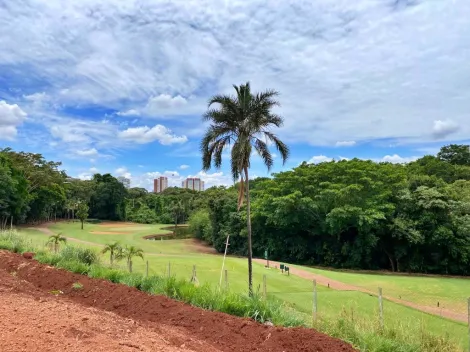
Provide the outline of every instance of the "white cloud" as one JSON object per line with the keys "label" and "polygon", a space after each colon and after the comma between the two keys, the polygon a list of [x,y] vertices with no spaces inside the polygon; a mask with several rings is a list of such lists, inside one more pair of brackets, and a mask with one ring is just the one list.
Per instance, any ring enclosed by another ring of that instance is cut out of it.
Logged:
{"label": "white cloud", "polygon": [[117,115],[122,116],[126,116],[124,117],[131,116],[140,116],[140,112],[138,110],[134,109],[129,109],[129,110],[121,112],[117,112]]}
{"label": "white cloud", "polygon": [[92,167],[88,170],[92,173],[95,174],[99,172],[99,171],[96,167]]}
{"label": "white cloud", "polygon": [[132,179],[132,175],[126,167],[120,167],[116,169],[114,173],[118,176],[122,176],[128,178],[128,179]]}
{"label": "white cloud", "polygon": [[88,149],[80,150],[76,151],[76,154],[80,156],[94,156],[98,155],[98,151],[94,148],[90,148],[92,149]]}
{"label": "white cloud", "polygon": [[[392,1],[367,0],[298,2],[293,7],[291,1],[252,2],[207,0],[178,2],[97,0],[69,1],[50,0],[39,2],[9,2],[9,6],[0,8],[0,22],[6,35],[0,37],[0,66],[15,80],[22,83],[26,78],[47,88],[46,92],[59,107],[70,107],[98,105],[123,112],[148,110],[153,114],[174,115],[192,113],[197,116],[204,111],[207,99],[211,94],[233,92],[231,85],[251,80],[254,90],[273,88],[279,90],[282,107],[277,111],[287,118],[285,125],[278,133],[287,142],[333,145],[338,141],[370,141],[376,139],[398,140],[402,143],[425,142],[450,136],[456,140],[469,136],[470,81],[468,22],[470,6],[469,0],[437,1],[400,1],[401,6],[391,6]],[[438,128],[433,134],[423,128],[444,117],[450,115],[459,129]],[[192,117],[187,124],[194,129],[200,127],[200,120]],[[1,96],[12,95],[4,87],[0,87]],[[10,134],[17,127],[9,125]],[[64,131],[55,131],[56,135],[64,135]]]}
{"label": "white cloud", "polygon": [[134,142],[139,144],[143,144],[150,143],[156,141],[163,145],[179,144],[187,142],[187,137],[184,135],[179,136],[172,134],[172,131],[164,126],[158,124],[151,128],[147,126],[136,127],[134,128],[129,128],[119,133],[119,138],[128,141]]}
{"label": "white cloud", "polygon": [[414,161],[418,159],[420,157],[415,156],[407,157],[402,157],[396,154],[392,155],[386,155],[381,159],[377,161],[380,161],[394,163],[406,163]]}
{"label": "white cloud", "polygon": [[314,156],[306,163],[316,164],[324,162],[329,162],[333,160],[334,159],[323,155],[317,155],[319,156]]}
{"label": "white cloud", "polygon": [[335,145],[337,147],[350,147],[356,145],[356,142],[354,141],[337,141]]}
{"label": "white cloud", "polygon": [[85,173],[81,173],[76,177],[82,180],[91,180],[93,176],[93,175],[87,172],[83,172]]}
{"label": "white cloud", "polygon": [[183,164],[182,166],[181,164],[179,168],[182,170],[188,169],[190,166],[188,165]]}
{"label": "white cloud", "polygon": [[168,94],[161,94],[154,97],[149,98],[146,108],[146,112],[151,115],[157,115],[164,112],[169,109],[181,107],[187,104],[187,100],[183,97],[179,95],[174,96],[174,97]]}
{"label": "white cloud", "polygon": [[436,120],[435,122],[434,120],[433,130],[433,134],[434,138],[439,139],[447,137],[452,134],[458,131],[459,129],[459,125],[453,121],[449,120]]}
{"label": "white cloud", "polygon": [[0,103],[0,139],[9,140],[13,140],[17,135],[17,127],[21,125],[26,119],[27,115],[17,104],[9,104],[5,101],[1,100]]}

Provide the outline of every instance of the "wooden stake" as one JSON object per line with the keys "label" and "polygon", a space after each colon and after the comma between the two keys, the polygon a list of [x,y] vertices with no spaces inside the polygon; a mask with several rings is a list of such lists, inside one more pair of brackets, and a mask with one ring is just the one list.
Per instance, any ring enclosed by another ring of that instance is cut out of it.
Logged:
{"label": "wooden stake", "polygon": [[267,297],[267,280],[266,275],[263,275],[263,294],[265,300]]}
{"label": "wooden stake", "polygon": [[382,292],[382,288],[379,287],[378,290],[379,308],[379,313],[380,325],[382,329],[384,327],[383,314],[383,307]]}
{"label": "wooden stake", "polygon": [[317,292],[316,281],[314,278],[313,283],[313,322],[316,323],[317,319]]}
{"label": "wooden stake", "polygon": [[171,264],[169,261],[168,266],[168,277],[171,277]]}

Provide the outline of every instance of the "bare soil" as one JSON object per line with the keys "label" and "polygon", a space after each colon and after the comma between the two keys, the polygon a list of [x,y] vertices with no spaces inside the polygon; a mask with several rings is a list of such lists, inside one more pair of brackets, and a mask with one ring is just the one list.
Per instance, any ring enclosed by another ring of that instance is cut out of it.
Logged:
{"label": "bare soil", "polygon": [[[377,296],[377,293],[366,289],[365,288],[348,284],[328,278],[322,275],[312,273],[308,271],[296,268],[289,267],[290,274],[295,275],[310,280],[316,280],[319,285],[325,286],[335,290],[348,291],[357,291]],[[448,309],[427,306],[389,296],[383,295],[383,298],[396,303],[418,310],[431,314],[466,323],[468,318],[466,314],[460,314]],[[270,266],[275,266],[279,267],[281,263],[279,262],[270,261]],[[262,259],[252,259],[261,264],[266,264],[266,260]]]}
{"label": "bare soil", "polygon": [[[202,310],[161,296],[152,296],[133,288],[56,269],[5,251],[0,251],[0,351],[148,351],[194,351],[198,352],[231,351],[267,351],[271,352],[306,351],[324,352],[331,351],[356,351],[348,344],[311,329],[274,327],[258,324],[251,320],[236,317],[221,313]],[[82,285],[82,289],[74,289],[72,285],[78,282]]]}

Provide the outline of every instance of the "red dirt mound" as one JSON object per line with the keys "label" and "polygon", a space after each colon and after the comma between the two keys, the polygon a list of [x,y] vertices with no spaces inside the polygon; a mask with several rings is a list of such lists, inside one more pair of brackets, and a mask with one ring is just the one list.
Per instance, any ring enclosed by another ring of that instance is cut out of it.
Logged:
{"label": "red dirt mound", "polygon": [[[42,265],[35,261],[29,261],[16,254],[0,251],[0,268],[29,283],[17,286],[16,291],[38,295],[51,296],[50,292],[58,290],[64,292],[58,296],[80,305],[113,313],[125,318],[129,318],[143,324],[153,324],[169,326],[180,331],[188,337],[202,342],[220,351],[252,351],[281,352],[294,351],[298,352],[309,351],[321,352],[342,351],[346,352],[355,351],[349,344],[311,329],[299,328],[288,329],[279,327],[271,327],[259,324],[253,321],[232,316],[222,313],[205,311],[161,296],[151,296],[136,289],[102,280],[91,279],[86,276],[76,274]],[[83,288],[78,290],[71,287],[75,282],[80,282]]]}

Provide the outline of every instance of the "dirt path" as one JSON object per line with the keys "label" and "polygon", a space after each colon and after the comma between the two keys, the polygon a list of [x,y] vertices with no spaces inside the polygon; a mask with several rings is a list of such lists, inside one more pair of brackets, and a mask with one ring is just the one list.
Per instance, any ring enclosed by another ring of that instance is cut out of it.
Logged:
{"label": "dirt path", "polygon": [[[353,348],[346,343],[318,332],[312,329],[296,328],[291,329],[262,325],[250,320],[200,309],[160,296],[152,296],[133,288],[56,269],[5,251],[0,251],[0,318],[2,328],[0,332],[0,350],[8,352],[19,351],[144,351],[246,352],[256,351],[261,352],[354,352]],[[83,286],[75,290],[72,285],[78,282]],[[57,289],[62,292],[56,295]]]}
{"label": "dirt path", "polygon": [[[357,291],[377,296],[377,293],[364,288],[348,284],[328,278],[324,276],[293,267],[289,267],[290,273],[305,279],[312,280],[316,279],[317,284],[336,290],[345,291]],[[411,302],[384,295],[383,298],[392,302],[396,303],[422,311],[431,314],[466,323],[468,318],[466,314],[460,314],[446,309],[421,305]],[[261,259],[252,259],[256,262],[265,265],[267,260]],[[270,261],[270,265],[279,267],[281,263],[279,262]]]}

